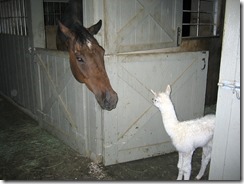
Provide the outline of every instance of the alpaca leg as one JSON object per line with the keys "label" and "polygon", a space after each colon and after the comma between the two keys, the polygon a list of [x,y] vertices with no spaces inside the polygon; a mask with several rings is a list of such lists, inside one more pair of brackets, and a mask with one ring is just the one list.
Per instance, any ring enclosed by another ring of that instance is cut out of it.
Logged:
{"label": "alpaca leg", "polygon": [[201,178],[204,174],[206,168],[209,162],[211,157],[212,145],[212,139],[207,145],[203,147],[202,156],[201,167],[199,172],[197,176],[196,177],[197,180],[201,179]]}
{"label": "alpaca leg", "polygon": [[193,152],[192,150],[190,153],[184,153],[183,156],[183,166],[184,176],[184,180],[188,180],[190,179],[191,171],[191,164]]}
{"label": "alpaca leg", "polygon": [[177,163],[178,171],[178,175],[177,180],[182,180],[183,176],[183,169],[182,171],[183,164],[182,166],[183,162],[182,158],[183,159],[182,153],[179,152],[178,155],[179,153],[178,165]]}

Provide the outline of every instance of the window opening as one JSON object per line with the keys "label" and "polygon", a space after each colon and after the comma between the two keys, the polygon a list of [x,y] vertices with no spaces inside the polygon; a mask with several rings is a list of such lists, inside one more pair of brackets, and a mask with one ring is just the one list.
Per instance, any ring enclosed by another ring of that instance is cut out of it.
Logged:
{"label": "window opening", "polygon": [[217,29],[219,22],[219,17],[218,15],[220,11],[219,10],[218,0],[183,0],[183,14],[182,33],[182,37],[207,37],[218,36],[218,29]]}
{"label": "window opening", "polygon": [[[58,22],[61,18],[65,12],[65,10],[68,4],[68,0],[44,0],[43,5],[45,30],[46,48],[51,49],[57,49],[56,46],[56,37]],[[80,0],[81,2],[82,4],[82,0]],[[82,20],[81,20],[82,22],[84,21]]]}
{"label": "window opening", "polygon": [[60,20],[62,16],[62,14],[63,14],[68,2],[68,1],[57,2],[53,1],[45,1],[44,4],[44,21],[46,26],[49,25],[57,25],[59,19]]}
{"label": "window opening", "polygon": [[17,35],[26,36],[27,34],[27,16],[25,6],[25,0],[1,0],[0,3],[0,34],[6,34]]}

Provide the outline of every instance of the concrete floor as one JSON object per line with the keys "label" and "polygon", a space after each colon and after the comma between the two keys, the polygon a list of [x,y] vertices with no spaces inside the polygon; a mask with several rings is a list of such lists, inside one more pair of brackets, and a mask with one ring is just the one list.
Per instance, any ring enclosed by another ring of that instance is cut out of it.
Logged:
{"label": "concrete floor", "polygon": [[[151,158],[120,164],[105,167],[101,164],[97,164],[88,159],[83,157],[59,140],[51,135],[47,132],[39,127],[37,122],[0,96],[0,122],[1,126],[0,133],[0,180],[84,180],[89,180],[98,181],[96,180],[131,181],[137,180],[142,181],[167,181],[176,179],[178,171],[177,166],[178,156],[177,152]],[[194,179],[198,172],[200,167],[201,157],[201,149],[197,149],[193,155],[191,179]],[[202,180],[207,180],[209,167],[208,167]]]}

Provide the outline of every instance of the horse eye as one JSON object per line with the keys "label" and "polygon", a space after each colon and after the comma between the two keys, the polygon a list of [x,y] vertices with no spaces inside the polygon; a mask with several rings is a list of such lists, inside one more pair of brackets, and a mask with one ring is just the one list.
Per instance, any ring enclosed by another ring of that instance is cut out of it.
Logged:
{"label": "horse eye", "polygon": [[83,64],[84,60],[80,57],[76,57],[76,60],[77,58],[78,62],[82,62]]}

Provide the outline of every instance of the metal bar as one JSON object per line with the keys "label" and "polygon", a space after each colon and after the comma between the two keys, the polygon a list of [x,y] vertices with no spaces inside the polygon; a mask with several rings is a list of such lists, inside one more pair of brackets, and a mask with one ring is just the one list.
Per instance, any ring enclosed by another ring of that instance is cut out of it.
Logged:
{"label": "metal bar", "polygon": [[182,25],[187,25],[198,26],[196,25],[203,26],[213,26],[217,24],[212,23],[198,23],[200,24],[196,23],[182,23]]}
{"label": "metal bar", "polygon": [[22,3],[23,13],[23,17],[22,17],[24,24],[22,25],[24,29],[24,33],[23,36],[26,36],[27,34],[26,21],[26,17],[25,4],[25,0],[21,1],[24,3]]}
{"label": "metal bar", "polygon": [[213,2],[213,0],[200,0],[202,1],[209,2]]}
{"label": "metal bar", "polygon": [[16,18],[15,17],[16,27],[16,35],[19,35],[19,31],[20,33],[19,29],[18,16],[18,6],[17,1],[19,0],[15,0],[15,10],[16,10],[15,14]]}
{"label": "metal bar", "polygon": [[197,19],[197,34],[196,32],[197,35],[195,36],[199,36],[199,25],[198,25],[200,22],[200,12],[199,14],[200,10],[200,0],[198,0],[198,6]]}
{"label": "metal bar", "polygon": [[9,14],[10,28],[10,33],[11,35],[13,30],[12,19],[12,10],[13,12],[12,7],[12,1],[9,1],[9,8],[8,6],[9,10]]}
{"label": "metal bar", "polygon": [[218,86],[229,89],[240,89],[240,82],[233,81],[235,82],[227,81],[221,81],[223,82],[219,82],[218,85]]}
{"label": "metal bar", "polygon": [[18,35],[23,35],[22,22],[21,15],[22,17],[21,6],[21,1],[18,1],[19,13],[18,20],[19,24],[18,25],[20,29],[20,33],[19,31]]}
{"label": "metal bar", "polygon": [[5,32],[7,35],[8,31],[8,26],[7,13],[7,2],[5,2],[4,14],[5,16],[4,15],[5,23]]}
{"label": "metal bar", "polygon": [[[210,35],[208,36],[198,36],[197,38],[215,38],[216,36],[220,36],[218,35]],[[187,39],[185,40],[190,39],[196,39],[196,37],[197,36],[186,36],[181,39]]]}
{"label": "metal bar", "polygon": [[11,34],[11,26],[10,13],[11,12],[10,7],[9,0],[7,3],[7,13],[8,27],[8,34]]}
{"label": "metal bar", "polygon": [[236,96],[236,97],[239,101],[240,99],[240,82],[233,81],[235,82],[227,81],[221,81],[223,82],[219,82],[218,85],[220,87],[224,89],[231,90],[232,90],[232,93],[237,95]]}
{"label": "metal bar", "polygon": [[9,28],[8,23],[8,17],[7,19],[8,11],[8,4],[6,1],[4,10],[5,14],[4,12],[5,16],[6,26],[6,33],[8,33],[8,26]]}
{"label": "metal bar", "polygon": [[218,2],[219,1],[215,0],[213,6],[214,6],[214,10],[213,21],[215,25],[213,29],[213,35],[216,35],[217,33],[217,28],[218,14]]}
{"label": "metal bar", "polygon": [[1,28],[1,33],[5,33],[5,25],[4,12],[4,5],[3,2],[0,8],[1,8],[1,17],[2,21]]}
{"label": "metal bar", "polygon": [[198,11],[184,10],[183,9],[183,13],[194,13],[207,14],[213,14],[216,12],[212,12],[200,11],[198,13]]}
{"label": "metal bar", "polygon": [[3,27],[4,25],[3,22],[4,24],[3,19],[3,8],[4,7],[0,6],[0,33],[3,33]]}

